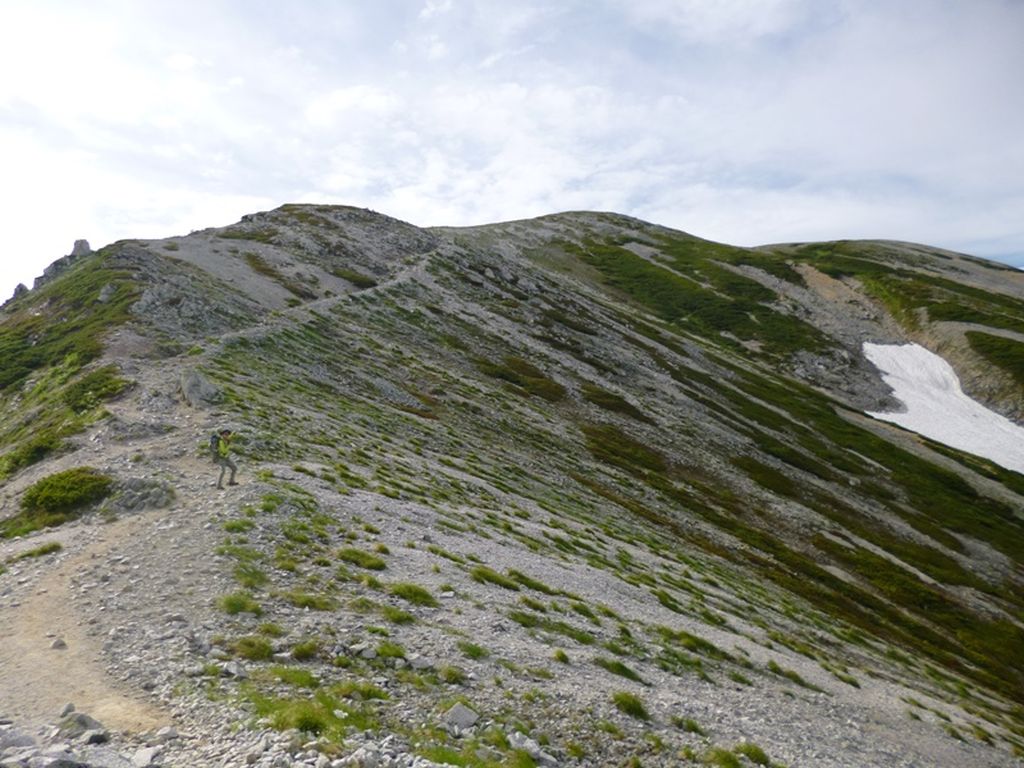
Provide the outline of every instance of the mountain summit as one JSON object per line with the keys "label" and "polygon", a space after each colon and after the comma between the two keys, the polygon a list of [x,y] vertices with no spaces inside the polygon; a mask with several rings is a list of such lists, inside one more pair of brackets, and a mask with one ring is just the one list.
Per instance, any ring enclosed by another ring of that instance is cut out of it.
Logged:
{"label": "mountain summit", "polygon": [[[1013,766],[1024,758],[1024,476],[1001,464],[873,417],[906,408],[864,351],[914,343],[949,362],[966,395],[1013,423],[1024,417],[1024,272],[971,257],[907,243],[865,240],[736,248],[612,213],[572,212],[479,227],[421,229],[364,208],[288,204],[227,226],[162,240],[126,241],[67,257],[0,311],[0,766],[44,765],[48,754],[82,765],[255,766],[735,766]],[[209,437],[230,428],[240,485],[218,491]]]}

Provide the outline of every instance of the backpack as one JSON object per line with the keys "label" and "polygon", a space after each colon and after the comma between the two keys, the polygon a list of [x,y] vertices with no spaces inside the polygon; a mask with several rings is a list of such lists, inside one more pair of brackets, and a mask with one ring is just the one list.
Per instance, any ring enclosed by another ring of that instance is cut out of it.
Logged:
{"label": "backpack", "polygon": [[216,462],[220,457],[219,450],[220,438],[219,434],[213,432],[210,437],[210,444],[209,442],[211,458]]}

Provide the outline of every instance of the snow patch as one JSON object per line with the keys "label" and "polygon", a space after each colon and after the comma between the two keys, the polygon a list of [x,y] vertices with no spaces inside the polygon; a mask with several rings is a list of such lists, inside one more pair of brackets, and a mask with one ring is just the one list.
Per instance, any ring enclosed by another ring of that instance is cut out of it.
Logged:
{"label": "snow patch", "polygon": [[868,413],[874,418],[890,422],[952,447],[986,458],[1008,469],[1024,473],[1024,429],[1008,419],[986,408],[963,393],[958,378],[950,365],[942,358],[917,344],[887,345],[863,343],[864,355],[883,373],[883,379],[893,390],[893,396],[904,404],[906,411],[890,413]]}

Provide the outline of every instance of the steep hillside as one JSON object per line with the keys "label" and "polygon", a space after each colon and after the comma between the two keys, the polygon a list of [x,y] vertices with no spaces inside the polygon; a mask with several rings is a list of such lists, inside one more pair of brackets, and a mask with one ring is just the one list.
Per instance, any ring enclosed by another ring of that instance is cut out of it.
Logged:
{"label": "steep hillside", "polygon": [[[285,205],[226,227],[158,241],[125,241],[76,259],[40,286],[5,305],[0,316],[0,543],[0,638],[6,645],[0,711],[24,731],[57,719],[67,680],[83,678],[79,706],[122,734],[114,742],[150,748],[165,765],[370,765],[372,753],[394,765],[587,765],[784,764],[793,766],[1016,765],[1024,754],[1024,476],[866,416],[897,406],[861,344],[915,341],[949,359],[974,398],[1019,421],[1024,411],[1024,273],[980,260],[905,243],[851,242],[736,248],[613,214],[568,213],[481,227],[422,230],[364,209]],[[218,492],[207,449],[209,432],[224,425],[236,430],[241,485]],[[48,649],[47,630],[80,655]],[[156,726],[172,721],[181,735],[156,737]],[[39,663],[56,670],[49,682],[35,678]]]}

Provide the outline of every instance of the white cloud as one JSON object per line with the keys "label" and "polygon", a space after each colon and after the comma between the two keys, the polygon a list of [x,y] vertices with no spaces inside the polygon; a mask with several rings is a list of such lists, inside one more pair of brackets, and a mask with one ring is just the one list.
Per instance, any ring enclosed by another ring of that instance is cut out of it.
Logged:
{"label": "white cloud", "polygon": [[357,85],[344,88],[335,89],[326,94],[317,97],[306,107],[305,116],[308,123],[319,128],[335,126],[339,120],[358,113],[382,116],[392,112],[397,108],[399,101],[393,93],[371,85]]}
{"label": "white cloud", "polygon": [[700,0],[612,0],[612,4],[636,23],[651,26],[667,26],[675,33],[690,41],[711,44],[740,45],[767,36],[781,34],[804,20],[813,6],[806,0]]}
{"label": "white cloud", "polygon": [[419,14],[419,18],[425,20],[443,14],[450,12],[453,8],[453,4],[452,0],[427,0]]}

